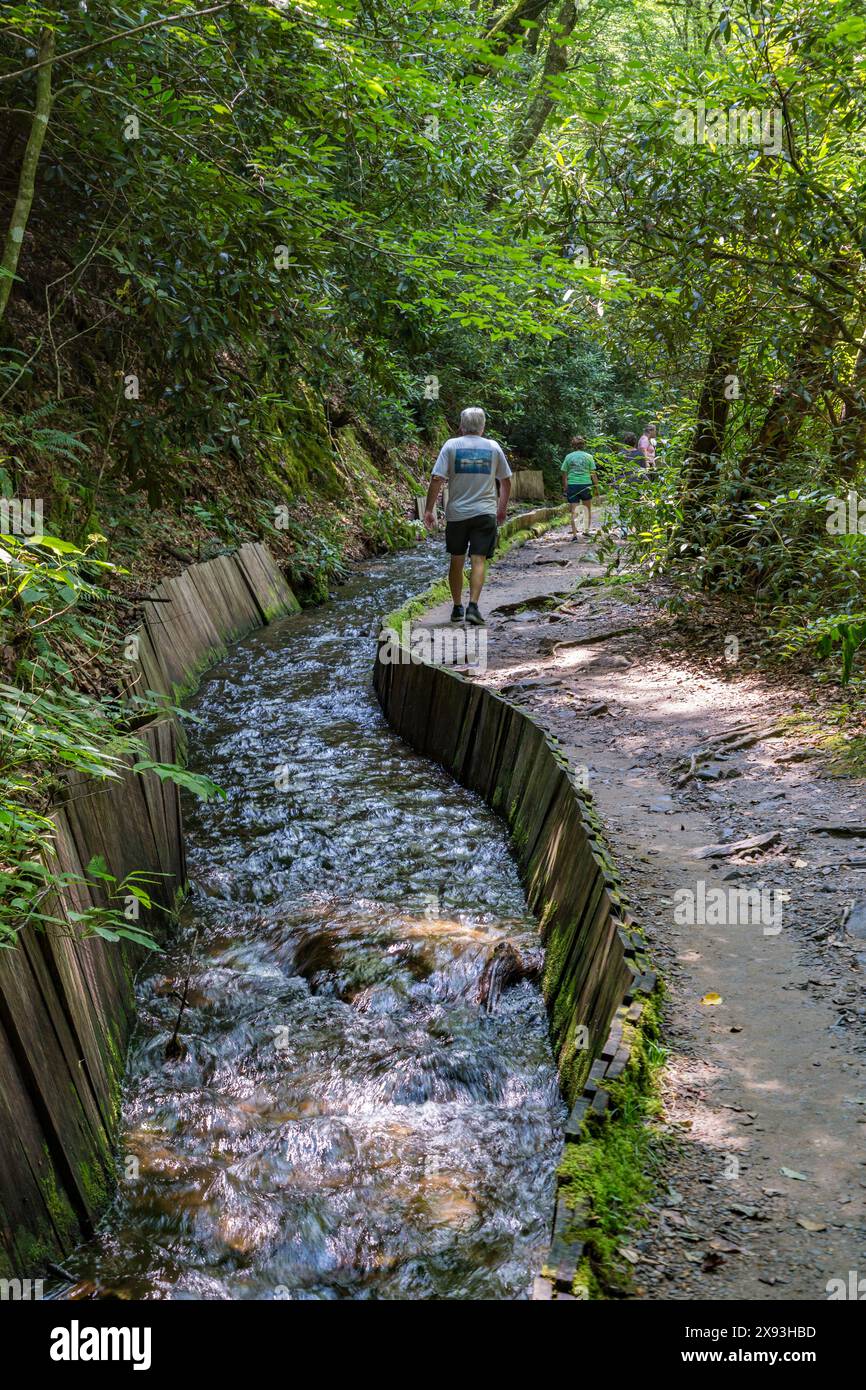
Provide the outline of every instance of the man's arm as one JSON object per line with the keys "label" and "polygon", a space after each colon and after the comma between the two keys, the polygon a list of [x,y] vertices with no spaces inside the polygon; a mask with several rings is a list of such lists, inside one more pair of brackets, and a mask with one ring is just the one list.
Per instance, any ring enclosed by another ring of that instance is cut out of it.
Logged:
{"label": "man's arm", "polygon": [[494,443],[493,446],[496,463],[495,474],[498,484],[498,500],[496,514],[496,519],[498,526],[504,522],[512,485],[512,472],[503,450],[498,444]]}
{"label": "man's arm", "polygon": [[512,485],[511,476],[500,480],[500,486],[498,504],[496,516],[497,524],[500,525],[504,522]]}
{"label": "man's arm", "polygon": [[434,474],[431,478],[425,502],[424,519],[425,526],[430,530],[434,529],[435,521],[434,510],[437,500],[444,485],[444,478]]}

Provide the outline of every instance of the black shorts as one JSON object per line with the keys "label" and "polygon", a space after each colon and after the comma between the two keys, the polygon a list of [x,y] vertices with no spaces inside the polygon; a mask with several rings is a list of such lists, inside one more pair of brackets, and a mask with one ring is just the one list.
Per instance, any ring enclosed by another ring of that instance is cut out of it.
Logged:
{"label": "black shorts", "polygon": [[590,499],[594,493],[590,484],[575,484],[573,485],[567,485],[566,496],[568,504],[574,504],[578,502],[584,502]]}
{"label": "black shorts", "polygon": [[446,522],[445,535],[446,551],[453,556],[465,556],[468,548],[470,555],[479,555],[488,558],[492,557],[496,547],[498,532],[496,517],[488,512],[470,518]]}

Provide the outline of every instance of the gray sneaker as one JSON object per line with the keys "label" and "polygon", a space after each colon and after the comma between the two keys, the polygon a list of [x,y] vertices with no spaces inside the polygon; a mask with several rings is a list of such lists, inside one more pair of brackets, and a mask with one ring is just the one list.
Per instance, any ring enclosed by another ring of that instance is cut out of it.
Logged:
{"label": "gray sneaker", "polygon": [[464,618],[464,607],[460,604],[455,604],[452,609],[450,621],[453,623],[463,622]]}
{"label": "gray sneaker", "polygon": [[479,627],[486,626],[485,620],[481,614],[476,603],[470,601],[466,610],[466,622]]}

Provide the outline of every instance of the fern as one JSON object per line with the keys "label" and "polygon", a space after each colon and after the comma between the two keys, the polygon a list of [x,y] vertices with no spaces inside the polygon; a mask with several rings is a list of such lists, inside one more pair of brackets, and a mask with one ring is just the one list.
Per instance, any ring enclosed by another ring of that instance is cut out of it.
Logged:
{"label": "fern", "polygon": [[0,443],[10,451],[16,462],[20,462],[19,452],[28,451],[52,458],[74,461],[91,452],[89,448],[82,440],[67,431],[40,423],[50,417],[55,408],[55,402],[49,402],[19,417],[0,415]]}

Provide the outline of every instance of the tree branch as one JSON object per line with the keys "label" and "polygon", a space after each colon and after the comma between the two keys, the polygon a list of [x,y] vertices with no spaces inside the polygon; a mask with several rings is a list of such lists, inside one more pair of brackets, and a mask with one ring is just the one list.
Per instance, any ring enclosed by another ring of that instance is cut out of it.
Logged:
{"label": "tree branch", "polygon": [[187,11],[175,16],[166,16],[107,36],[90,44],[47,58],[40,57],[35,63],[0,76],[0,82],[8,81],[32,71],[40,70],[47,65],[67,62],[84,54],[142,32],[164,25],[173,24],[219,12],[233,5],[236,0],[224,0],[220,3],[198,11]]}

